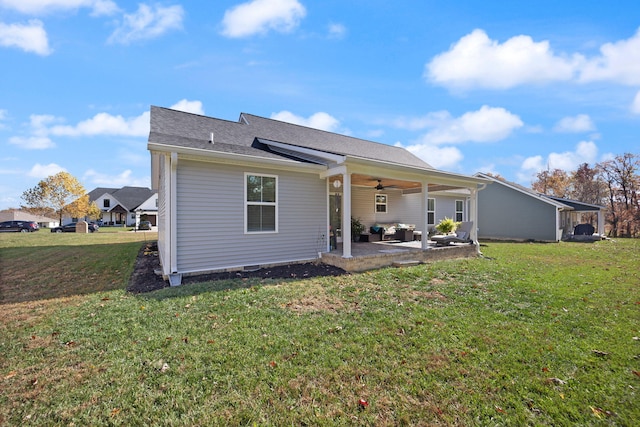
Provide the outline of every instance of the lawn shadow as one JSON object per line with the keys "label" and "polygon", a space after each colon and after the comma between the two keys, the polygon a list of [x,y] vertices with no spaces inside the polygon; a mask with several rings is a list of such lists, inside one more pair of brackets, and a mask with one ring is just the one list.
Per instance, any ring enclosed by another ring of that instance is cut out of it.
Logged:
{"label": "lawn shadow", "polygon": [[275,285],[285,282],[322,277],[333,277],[350,273],[336,267],[320,263],[304,263],[278,266],[248,271],[237,271],[213,273],[184,277],[181,286],[160,289],[147,293],[138,293],[139,297],[160,300],[177,297],[191,296],[203,293],[246,289],[258,286],[266,286]]}
{"label": "lawn shadow", "polygon": [[115,290],[125,288],[129,280],[134,265],[135,255],[140,249],[141,241],[134,242],[75,245],[58,245],[31,247],[15,247],[3,248],[0,258],[0,305],[33,301],[62,298]]}

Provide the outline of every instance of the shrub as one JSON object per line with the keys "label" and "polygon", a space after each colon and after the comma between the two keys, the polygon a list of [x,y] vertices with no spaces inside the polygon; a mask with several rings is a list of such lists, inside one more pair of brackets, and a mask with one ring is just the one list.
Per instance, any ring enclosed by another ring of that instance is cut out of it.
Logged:
{"label": "shrub", "polygon": [[455,222],[453,219],[445,217],[444,220],[443,218],[435,228],[442,234],[447,234],[455,232],[460,223],[459,222]]}

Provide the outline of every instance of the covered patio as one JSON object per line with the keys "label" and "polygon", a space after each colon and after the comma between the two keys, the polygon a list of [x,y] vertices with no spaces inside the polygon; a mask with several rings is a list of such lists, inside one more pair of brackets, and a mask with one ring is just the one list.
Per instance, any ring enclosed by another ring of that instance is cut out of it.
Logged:
{"label": "covered patio", "polygon": [[[329,168],[321,177],[327,180],[328,194],[341,196],[333,204],[330,199],[328,215],[330,230],[336,230],[336,222],[340,225],[341,241],[337,246],[329,245],[321,260],[349,271],[358,271],[390,265],[397,261],[415,260],[422,262],[447,255],[448,257],[475,256],[478,252],[477,244],[454,245],[450,247],[436,247],[434,242],[428,241],[429,225],[437,223],[434,212],[430,211],[429,198],[452,192],[458,194],[464,207],[464,214],[460,220],[477,224],[477,192],[486,186],[487,180],[427,168],[398,165],[351,158]],[[366,234],[374,223],[385,222],[379,218],[393,219],[397,223],[414,225],[416,234],[425,238],[408,242],[353,242],[350,227],[341,224],[350,224],[353,217],[363,220]],[[477,230],[474,226],[470,231],[470,239],[477,243]],[[382,195],[385,205],[379,207],[378,199]],[[386,204],[393,207],[393,213],[388,213]]]}
{"label": "covered patio", "polygon": [[417,241],[402,242],[397,240],[369,242],[351,243],[351,257],[347,258],[343,257],[343,247],[341,243],[330,252],[322,254],[321,259],[323,263],[335,266],[350,272],[357,272],[391,266],[399,266],[413,265],[447,259],[470,258],[478,255],[477,244],[453,244],[445,246],[436,246],[435,242],[429,241],[425,242]]}

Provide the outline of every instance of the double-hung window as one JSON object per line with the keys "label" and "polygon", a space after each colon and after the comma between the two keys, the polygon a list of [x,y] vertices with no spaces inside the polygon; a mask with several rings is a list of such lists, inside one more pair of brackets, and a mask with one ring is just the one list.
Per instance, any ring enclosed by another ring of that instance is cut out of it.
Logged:
{"label": "double-hung window", "polygon": [[455,203],[455,210],[456,208],[455,215],[455,221],[457,222],[461,222],[465,219],[463,219],[464,215],[464,200],[456,200]]}
{"label": "double-hung window", "polygon": [[378,213],[387,213],[387,203],[388,199],[386,194],[376,194],[375,197],[375,212]]}
{"label": "double-hung window", "polygon": [[428,225],[435,225],[435,199],[433,198],[428,198],[427,203],[427,209]]}
{"label": "double-hung window", "polygon": [[245,173],[245,224],[247,233],[273,232],[277,232],[277,176]]}

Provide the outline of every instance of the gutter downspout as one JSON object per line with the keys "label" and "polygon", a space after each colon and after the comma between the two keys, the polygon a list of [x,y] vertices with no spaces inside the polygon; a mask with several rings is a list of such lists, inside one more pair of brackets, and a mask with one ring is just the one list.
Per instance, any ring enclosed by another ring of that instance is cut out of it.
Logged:
{"label": "gutter downspout", "polygon": [[177,152],[172,152],[170,158],[170,163],[171,167],[170,172],[170,188],[169,192],[171,201],[170,206],[170,216],[169,220],[170,238],[170,259],[169,263],[170,267],[169,281],[171,286],[177,286],[181,284],[182,275],[178,273],[177,258],[177,178],[178,156]]}

